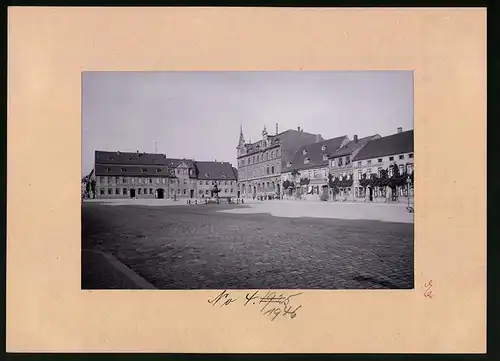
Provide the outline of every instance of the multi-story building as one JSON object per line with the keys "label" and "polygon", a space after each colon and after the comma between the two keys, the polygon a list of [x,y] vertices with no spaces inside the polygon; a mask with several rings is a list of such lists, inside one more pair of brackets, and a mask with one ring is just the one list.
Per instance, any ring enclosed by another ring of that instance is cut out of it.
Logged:
{"label": "multi-story building", "polygon": [[[413,173],[414,167],[414,134],[413,130],[403,132],[399,127],[397,133],[392,135],[370,140],[352,159],[353,164],[354,180],[353,182],[355,198],[364,198],[370,201],[375,201],[379,198],[392,198],[392,189],[388,187],[375,187],[369,186],[365,187],[361,186],[360,181],[364,175],[369,179],[372,174],[379,174],[383,170],[388,170],[388,177],[392,177],[393,170],[392,166],[396,164],[401,175],[406,172],[409,174]],[[413,196],[413,189],[411,185],[410,187],[397,187],[395,190],[400,196],[407,196],[407,190],[410,189],[410,196]]]}
{"label": "multi-story building", "polygon": [[175,176],[170,185],[170,193],[171,197],[175,194],[176,198],[196,198],[196,182],[197,174],[194,160],[182,158],[184,159],[166,158],[165,156],[165,164],[168,168],[173,170]]}
{"label": "multi-story building", "polygon": [[197,198],[203,198],[210,197],[216,183],[220,190],[219,197],[239,197],[237,189],[237,174],[232,166],[230,162],[222,162],[196,161],[195,164],[197,171]]}
{"label": "multi-story building", "polygon": [[300,127],[296,130],[289,130],[279,133],[278,130],[278,124],[276,124],[276,131],[275,135],[269,135],[265,126],[262,135],[262,139],[256,142],[252,142],[246,143],[241,128],[239,143],[237,147],[238,185],[238,189],[241,197],[250,197],[274,195],[281,195],[281,172],[283,168],[290,160],[296,149],[306,144],[311,143],[318,139],[322,140],[321,135],[304,132]]}
{"label": "multi-story building", "polygon": [[[352,160],[368,142],[381,136],[377,134],[358,139],[358,135],[354,135],[353,140],[343,145],[329,156],[329,172],[332,176],[334,178],[349,180],[353,181],[353,165]],[[339,188],[339,194],[341,197],[350,196],[355,197],[350,186]],[[332,199],[334,195],[331,189],[329,191],[329,199]]]}
{"label": "multi-story building", "polygon": [[157,154],[95,151],[96,198],[203,198],[211,195],[210,190],[216,182],[220,190],[219,197],[229,196],[233,197],[237,196],[237,179],[236,170],[229,162],[196,162],[191,159],[181,159],[167,158],[165,154]]}
{"label": "multi-story building", "polygon": [[95,151],[95,160],[96,198],[164,198],[169,197],[169,188],[172,181],[175,177],[174,170],[166,167],[166,158],[163,154],[131,153]]}
{"label": "multi-story building", "polygon": [[309,199],[317,199],[328,194],[327,186],[328,182],[329,156],[340,148],[347,144],[350,139],[346,136],[341,136],[325,140],[317,138],[316,141],[299,147],[285,165],[285,167],[282,171],[282,182],[288,181],[294,184],[289,188],[288,195],[298,197]]}

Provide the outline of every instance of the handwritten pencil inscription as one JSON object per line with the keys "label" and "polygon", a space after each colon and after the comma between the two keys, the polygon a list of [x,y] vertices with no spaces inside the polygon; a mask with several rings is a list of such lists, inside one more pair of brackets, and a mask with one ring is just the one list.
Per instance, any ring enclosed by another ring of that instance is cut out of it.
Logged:
{"label": "handwritten pencil inscription", "polygon": [[[259,291],[254,291],[246,294],[245,298],[238,302],[244,307],[254,307],[256,306],[260,313],[267,317],[272,321],[276,320],[279,316],[291,319],[295,318],[302,307],[302,305],[296,303],[297,297],[303,293],[296,293],[288,295],[281,293],[279,295],[273,291],[267,291],[266,293]],[[208,300],[208,303],[215,307],[215,306],[222,307],[229,306],[233,303],[237,303],[238,299],[230,295],[227,290],[224,290],[215,297]]]}
{"label": "handwritten pencil inscription", "polygon": [[424,289],[425,287],[424,296],[432,299],[433,296],[432,291],[432,280],[427,281],[429,282],[424,283]]}

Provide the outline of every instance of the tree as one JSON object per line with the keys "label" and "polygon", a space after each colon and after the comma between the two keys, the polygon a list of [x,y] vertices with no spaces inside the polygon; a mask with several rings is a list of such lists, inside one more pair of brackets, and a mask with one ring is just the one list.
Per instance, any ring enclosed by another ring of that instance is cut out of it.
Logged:
{"label": "tree", "polygon": [[91,185],[89,181],[88,180],[87,178],[85,181],[85,184],[86,196],[87,198],[90,194],[91,189]]}
{"label": "tree", "polygon": [[301,178],[300,181],[300,185],[309,185],[310,181],[308,178]]}
{"label": "tree", "polygon": [[91,190],[93,194],[93,197],[95,200],[96,196],[96,182],[95,180],[91,180]]}
{"label": "tree", "polygon": [[290,189],[291,183],[289,180],[285,180],[283,183],[283,189],[287,190],[289,187]]}

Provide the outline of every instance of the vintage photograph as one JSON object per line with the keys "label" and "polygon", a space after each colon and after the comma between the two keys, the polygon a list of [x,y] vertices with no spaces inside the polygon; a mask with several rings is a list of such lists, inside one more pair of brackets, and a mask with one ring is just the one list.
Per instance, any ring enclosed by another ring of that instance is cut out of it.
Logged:
{"label": "vintage photograph", "polygon": [[414,90],[412,71],[185,71],[104,72],[82,72],[81,289],[144,289],[175,290],[222,289],[414,289]]}

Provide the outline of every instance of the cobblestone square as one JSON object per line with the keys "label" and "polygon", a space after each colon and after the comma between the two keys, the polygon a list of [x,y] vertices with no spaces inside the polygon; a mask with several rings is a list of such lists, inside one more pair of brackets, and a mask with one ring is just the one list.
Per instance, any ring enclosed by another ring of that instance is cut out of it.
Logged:
{"label": "cobblestone square", "polygon": [[[274,216],[268,213],[248,212],[252,205],[176,205],[152,207],[144,205],[109,205],[91,202],[82,204],[82,249],[99,248],[111,254],[158,289],[412,289],[414,285],[414,240],[413,222],[388,222],[366,219],[357,220],[351,219]],[[89,262],[82,262],[82,281],[91,272]],[[351,205],[343,204],[330,206],[347,207]]]}

